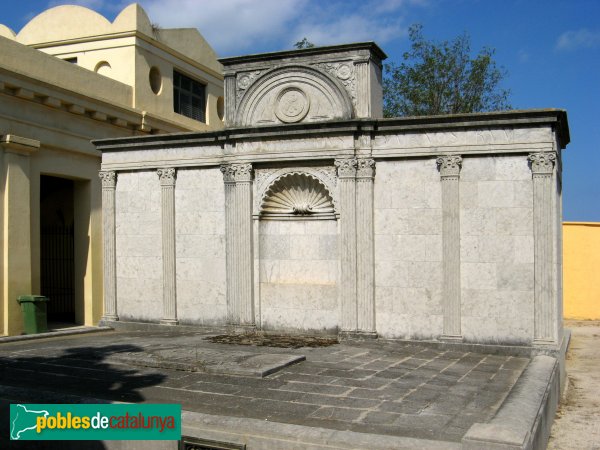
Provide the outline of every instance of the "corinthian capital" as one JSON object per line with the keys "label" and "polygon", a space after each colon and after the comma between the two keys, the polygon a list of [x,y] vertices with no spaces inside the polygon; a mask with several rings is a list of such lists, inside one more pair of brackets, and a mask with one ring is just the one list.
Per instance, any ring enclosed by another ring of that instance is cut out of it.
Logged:
{"label": "corinthian capital", "polygon": [[462,157],[459,155],[447,155],[438,157],[436,161],[442,178],[450,177],[455,178],[459,176],[461,168],[462,162]]}
{"label": "corinthian capital", "polygon": [[253,171],[252,164],[248,163],[238,163],[234,164],[227,164],[221,165],[220,170],[222,172],[225,183],[245,182],[252,181],[253,175]]}
{"label": "corinthian capital", "polygon": [[157,172],[161,186],[174,186],[176,177],[176,169],[172,168],[165,168],[161,169],[158,169]]}
{"label": "corinthian capital", "polygon": [[110,188],[114,189],[116,186],[116,172],[112,171],[100,171],[99,173],[99,177],[101,180],[103,189],[104,188]]}
{"label": "corinthian capital", "polygon": [[552,174],[556,159],[556,154],[553,152],[540,152],[538,153],[533,153],[528,156],[528,159],[531,163],[531,169],[533,174],[546,174],[544,175]]}
{"label": "corinthian capital", "polygon": [[232,164],[232,168],[234,172],[234,180],[237,182],[247,182],[252,181],[253,173],[252,164],[248,163],[241,163],[239,164]]}
{"label": "corinthian capital", "polygon": [[362,178],[372,178],[375,173],[375,160],[368,158],[357,159],[357,177]]}
{"label": "corinthian capital", "polygon": [[234,179],[235,171],[231,164],[227,164],[225,165],[221,165],[220,170],[222,172],[223,176],[224,182],[229,183],[235,182],[235,177]]}
{"label": "corinthian capital", "polygon": [[335,160],[334,164],[337,169],[339,179],[340,178],[354,178],[356,175],[356,169],[358,164],[356,159],[352,158],[348,159],[339,159]]}

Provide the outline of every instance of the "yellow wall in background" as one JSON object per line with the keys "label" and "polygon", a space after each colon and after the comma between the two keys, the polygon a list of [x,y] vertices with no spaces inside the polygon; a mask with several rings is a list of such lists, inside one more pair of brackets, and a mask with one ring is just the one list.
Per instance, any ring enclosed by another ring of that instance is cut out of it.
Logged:
{"label": "yellow wall in background", "polygon": [[564,318],[569,319],[585,319],[600,320],[600,223],[572,222],[564,222],[563,227],[563,261],[564,293]]}

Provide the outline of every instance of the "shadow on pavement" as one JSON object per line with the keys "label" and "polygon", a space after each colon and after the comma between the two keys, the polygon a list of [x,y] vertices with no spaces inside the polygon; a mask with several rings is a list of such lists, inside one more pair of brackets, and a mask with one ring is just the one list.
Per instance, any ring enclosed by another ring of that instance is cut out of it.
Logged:
{"label": "shadow on pavement", "polygon": [[66,348],[58,352],[51,350],[48,356],[40,355],[40,351],[33,347],[24,350],[18,348],[6,349],[0,348],[0,385],[27,389],[22,398],[5,392],[0,393],[0,448],[19,449],[106,449],[105,445],[99,441],[10,441],[10,403],[88,403],[95,398],[103,399],[107,403],[114,401],[137,403],[146,400],[139,390],[151,386],[158,385],[165,379],[164,375],[146,370],[140,370],[119,364],[111,364],[109,360],[111,355],[128,352],[142,352],[143,348],[133,345],[111,345],[102,347],[86,347]]}

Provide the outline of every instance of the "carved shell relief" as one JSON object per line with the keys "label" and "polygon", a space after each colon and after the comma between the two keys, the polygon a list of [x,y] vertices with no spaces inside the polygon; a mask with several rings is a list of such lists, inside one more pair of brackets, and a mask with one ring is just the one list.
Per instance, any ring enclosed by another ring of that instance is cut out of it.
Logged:
{"label": "carved shell relief", "polygon": [[323,183],[315,177],[308,174],[293,172],[281,176],[270,185],[263,196],[260,208],[260,216],[281,217],[288,216],[305,217],[331,216],[335,214],[335,210],[332,197]]}

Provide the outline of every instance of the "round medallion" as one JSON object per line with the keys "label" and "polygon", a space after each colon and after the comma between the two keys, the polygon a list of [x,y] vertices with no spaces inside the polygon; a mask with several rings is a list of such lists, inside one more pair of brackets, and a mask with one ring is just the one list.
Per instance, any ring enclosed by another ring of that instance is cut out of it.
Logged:
{"label": "round medallion", "polygon": [[279,94],[276,100],[275,113],[278,118],[283,122],[288,123],[298,122],[304,118],[308,112],[310,104],[307,96],[301,89],[294,87],[290,87],[282,90]]}
{"label": "round medallion", "polygon": [[249,76],[247,75],[242,75],[238,80],[238,87],[241,89],[247,89],[251,82],[251,80]]}
{"label": "round medallion", "polygon": [[342,80],[346,80],[351,76],[352,72],[350,67],[346,64],[343,64],[338,67],[337,72],[336,74],[338,78]]}

